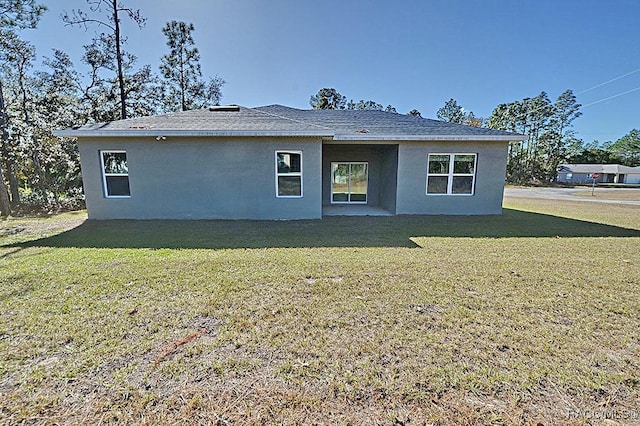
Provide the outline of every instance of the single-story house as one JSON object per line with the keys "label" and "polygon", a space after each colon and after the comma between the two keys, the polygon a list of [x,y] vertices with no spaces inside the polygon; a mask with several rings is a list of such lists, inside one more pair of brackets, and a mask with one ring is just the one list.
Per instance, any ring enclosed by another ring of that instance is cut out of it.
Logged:
{"label": "single-story house", "polygon": [[585,184],[600,183],[609,183],[640,184],[640,167],[632,167],[616,164],[562,164],[558,166],[557,178],[557,182],[562,183]]}
{"label": "single-story house", "polygon": [[82,126],[54,132],[57,136],[78,138],[87,211],[90,219],[301,219],[320,218],[325,214],[384,212],[388,214],[466,215],[501,214],[508,142],[527,139],[521,135],[495,130],[454,124],[418,117],[380,111],[331,110],[301,110],[278,105],[260,107],[224,106]]}

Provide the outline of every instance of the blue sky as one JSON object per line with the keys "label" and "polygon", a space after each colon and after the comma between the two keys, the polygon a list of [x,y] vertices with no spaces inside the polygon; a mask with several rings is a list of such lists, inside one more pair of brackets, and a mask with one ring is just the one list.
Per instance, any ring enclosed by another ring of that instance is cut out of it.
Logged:
{"label": "blue sky", "polygon": [[[181,20],[195,24],[194,38],[202,56],[201,64],[205,75],[218,75],[228,82],[223,88],[223,103],[257,106],[277,103],[300,108],[309,108],[309,97],[323,87],[333,87],[351,100],[374,100],[385,105],[392,104],[402,114],[416,107],[424,117],[435,117],[437,110],[451,97],[478,116],[487,117],[498,104],[535,96],[544,90],[554,99],[566,89],[572,89],[584,106],[582,116],[574,122],[574,128],[585,142],[615,140],[640,125],[640,1],[636,0],[395,0],[123,0],[126,5],[140,9],[147,18],[146,26],[141,31],[124,20],[124,32],[129,37],[127,49],[139,57],[139,65],[150,64],[157,71],[160,57],[167,52],[162,26],[169,20]],[[60,18],[61,11],[87,7],[85,0],[43,0],[48,9],[37,30],[26,30],[21,35],[36,45],[38,56],[51,56],[51,48],[59,48],[70,54],[79,69],[83,45],[88,43],[97,30],[65,27]]]}

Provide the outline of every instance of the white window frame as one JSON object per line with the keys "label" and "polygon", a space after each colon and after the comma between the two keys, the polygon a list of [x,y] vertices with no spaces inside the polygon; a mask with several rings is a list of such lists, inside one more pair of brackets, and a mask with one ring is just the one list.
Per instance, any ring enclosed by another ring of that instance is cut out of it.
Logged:
{"label": "white window frame", "polygon": [[[103,192],[105,198],[131,198],[131,189],[129,177],[129,173],[124,174],[120,173],[106,173],[106,170],[104,160],[104,154],[116,153],[122,153],[127,154],[127,150],[99,150],[100,163],[101,167],[101,171],[103,186]],[[107,176],[116,176],[121,177],[126,176],[128,180],[129,184],[129,195],[109,195],[107,184]],[[128,167],[128,157],[127,159],[127,169]]]}
{"label": "white window frame", "polygon": [[[275,192],[276,198],[302,198],[304,193],[303,172],[303,154],[302,150],[295,150],[279,149],[275,151]],[[278,170],[278,154],[296,154],[300,156],[300,172],[292,172],[280,173]],[[279,195],[279,177],[300,177],[300,195]]]}
{"label": "white window frame", "polygon": [[[477,171],[477,163],[478,153],[458,153],[432,153],[428,154],[427,163],[427,173],[425,190],[426,196],[471,196],[475,195],[475,186]],[[429,173],[429,165],[431,156],[449,156],[449,169],[447,174],[433,173]],[[455,156],[466,156],[474,156],[473,172],[472,174],[464,173],[454,173],[454,166]],[[454,177],[472,177],[472,182],[471,193],[466,194],[458,193],[453,193],[453,183]],[[447,193],[428,193],[429,177],[436,177],[447,177]]]}

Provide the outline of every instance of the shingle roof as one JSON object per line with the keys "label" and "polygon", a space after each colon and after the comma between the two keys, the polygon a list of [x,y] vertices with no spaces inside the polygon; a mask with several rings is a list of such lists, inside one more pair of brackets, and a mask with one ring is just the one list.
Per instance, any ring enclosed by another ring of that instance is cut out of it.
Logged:
{"label": "shingle roof", "polygon": [[334,130],[336,135],[344,137],[350,135],[356,135],[363,136],[367,134],[371,136],[380,135],[409,136],[413,135],[480,136],[516,136],[512,133],[496,130],[462,125],[424,118],[382,111],[362,110],[303,110],[277,105],[271,105],[255,109],[279,116],[306,122],[311,122]]}
{"label": "shingle roof", "polygon": [[56,131],[56,136],[84,137],[99,136],[167,136],[180,135],[203,136],[314,136],[329,137],[335,140],[446,140],[524,140],[525,136],[503,131],[455,124],[430,119],[380,111],[340,110],[303,110],[277,105],[272,105],[254,108],[236,107],[235,111],[224,109],[203,109],[94,124]]}
{"label": "shingle roof", "polygon": [[241,107],[236,111],[202,109],[170,113],[162,115],[148,116],[95,124],[90,124],[72,129],[78,131],[115,131],[138,130],[199,130],[203,131],[210,130],[232,131],[237,130],[253,131],[270,130],[293,131],[317,130],[321,129],[320,127],[274,116],[256,109]]}

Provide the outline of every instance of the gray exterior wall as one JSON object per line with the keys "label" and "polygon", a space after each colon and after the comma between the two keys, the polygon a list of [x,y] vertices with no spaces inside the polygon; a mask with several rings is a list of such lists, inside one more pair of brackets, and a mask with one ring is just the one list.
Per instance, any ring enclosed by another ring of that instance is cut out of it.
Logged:
{"label": "gray exterior wall", "polygon": [[[330,205],[331,176],[330,165],[332,161],[369,161],[368,205],[381,207],[395,214],[437,214],[472,215],[501,213],[507,154],[507,142],[401,142],[325,143],[319,138],[170,138],[159,142],[152,138],[110,138],[80,139],[79,144],[87,208],[90,219],[317,219],[322,217],[322,204]],[[426,195],[427,160],[429,153],[476,153],[477,159],[474,195]],[[302,151],[303,198],[276,198],[275,150]],[[105,198],[104,193],[99,150],[126,150],[131,198]]]}
{"label": "gray exterior wall", "polygon": [[396,145],[387,147],[382,158],[381,171],[383,177],[382,178],[380,193],[381,193],[380,202],[380,206],[391,213],[396,214],[397,186],[398,160],[398,145]]}
{"label": "gray exterior wall", "polygon": [[[559,183],[580,184],[593,184],[593,179],[588,177],[589,173],[579,173],[563,172],[559,172],[557,176],[557,180]],[[598,179],[596,179],[596,183],[601,183],[605,181],[606,175],[602,173],[598,172],[600,175]],[[572,175],[570,179],[566,178],[569,173]]]}
{"label": "gray exterior wall", "polygon": [[323,194],[322,201],[323,205],[331,205],[331,162],[368,162],[368,176],[367,201],[366,205],[383,207],[393,213],[395,212],[396,187],[397,159],[398,145],[387,145],[379,144],[375,145],[365,144],[324,144],[323,149],[323,179]]}
{"label": "gray exterior wall", "polygon": [[[508,142],[487,142],[404,142],[400,144],[398,152],[398,173],[396,214],[466,215],[501,214],[506,168]],[[475,185],[474,195],[426,195],[427,162],[429,153],[473,153],[477,154]]]}
{"label": "gray exterior wall", "polygon": [[630,173],[626,175],[625,176],[624,183],[631,184],[640,184],[640,173]]}
{"label": "gray exterior wall", "polygon": [[[301,219],[322,217],[322,143],[320,138],[168,138],[164,141],[157,141],[153,138],[98,138],[79,140],[82,172],[89,219]],[[275,150],[302,150],[303,198],[276,198]],[[99,150],[126,150],[131,198],[106,198],[104,195]]]}

